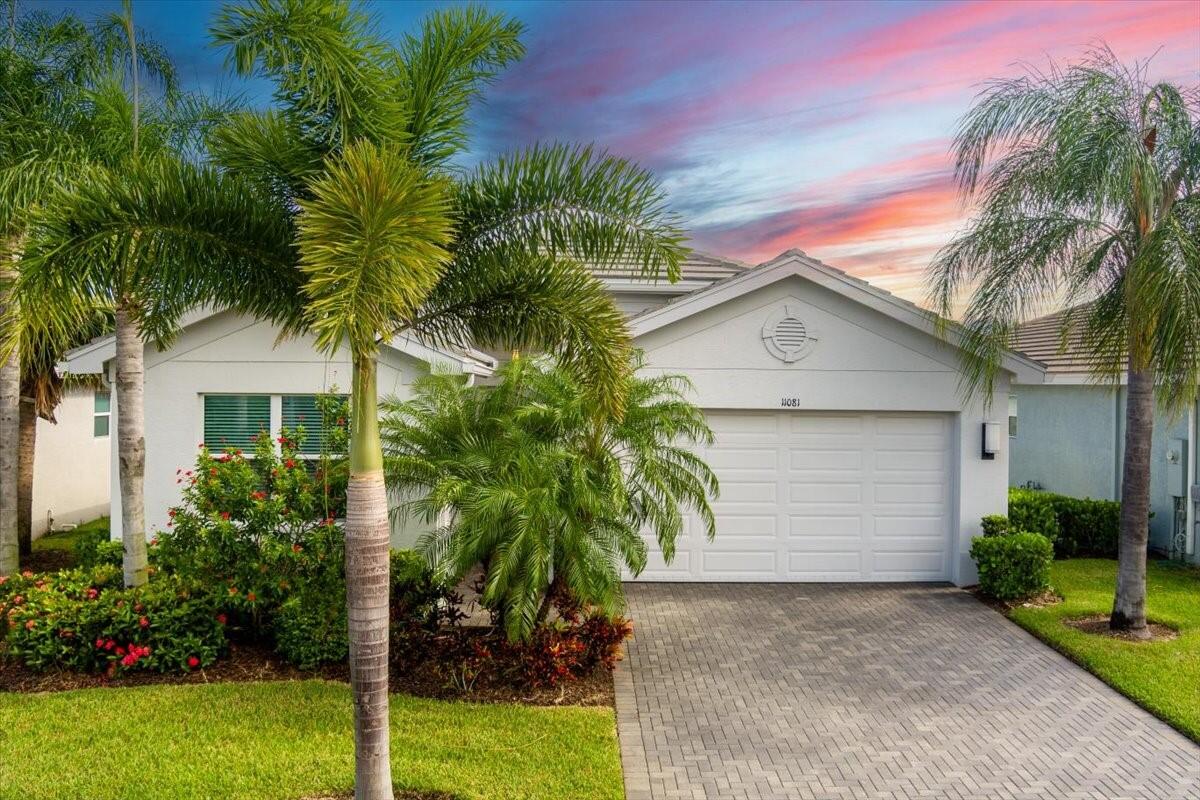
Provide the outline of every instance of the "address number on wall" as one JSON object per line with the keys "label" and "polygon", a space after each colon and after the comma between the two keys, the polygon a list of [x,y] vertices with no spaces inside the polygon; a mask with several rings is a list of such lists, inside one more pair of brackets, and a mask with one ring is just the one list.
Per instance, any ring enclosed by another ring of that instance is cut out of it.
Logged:
{"label": "address number on wall", "polygon": [[802,403],[800,398],[792,397],[783,397],[781,401],[780,407],[787,408],[794,408],[801,407]]}

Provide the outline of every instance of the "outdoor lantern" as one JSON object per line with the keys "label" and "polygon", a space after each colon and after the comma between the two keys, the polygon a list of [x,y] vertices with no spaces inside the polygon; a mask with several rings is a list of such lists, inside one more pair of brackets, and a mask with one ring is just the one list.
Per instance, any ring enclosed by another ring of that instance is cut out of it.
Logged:
{"label": "outdoor lantern", "polygon": [[982,459],[987,460],[993,460],[1000,450],[1001,444],[1001,425],[997,422],[984,422],[982,433]]}

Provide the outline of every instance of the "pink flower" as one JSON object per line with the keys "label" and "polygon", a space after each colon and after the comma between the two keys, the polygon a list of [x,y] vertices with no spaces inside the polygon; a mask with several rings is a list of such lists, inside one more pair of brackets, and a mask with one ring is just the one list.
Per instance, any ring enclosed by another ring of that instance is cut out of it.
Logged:
{"label": "pink flower", "polygon": [[86,596],[88,600],[93,600],[97,598],[99,594],[98,590],[94,588],[89,588],[86,592]]}
{"label": "pink flower", "polygon": [[33,572],[29,570],[26,570],[22,572],[22,577],[29,578],[33,576]]}
{"label": "pink flower", "polygon": [[106,641],[102,638],[97,638],[95,645],[97,649],[103,649]]}
{"label": "pink flower", "polygon": [[139,618],[139,624],[143,629],[149,627],[150,623],[147,617],[143,616]]}

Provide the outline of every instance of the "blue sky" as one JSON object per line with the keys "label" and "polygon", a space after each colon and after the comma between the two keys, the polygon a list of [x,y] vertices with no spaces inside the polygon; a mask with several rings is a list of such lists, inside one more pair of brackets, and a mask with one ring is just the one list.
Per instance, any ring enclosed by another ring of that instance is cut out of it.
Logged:
{"label": "blue sky", "polygon": [[[920,299],[920,272],[966,214],[950,181],[948,149],[954,126],[983,80],[1013,73],[1018,63],[1077,60],[1087,47],[1105,42],[1124,60],[1152,58],[1151,73],[1194,87],[1200,79],[1200,3],[1195,0],[1063,2],[933,2],[687,3],[683,2],[487,3],[525,22],[527,57],[503,76],[474,114],[473,160],[540,141],[592,142],[655,169],[690,226],[695,247],[755,263],[794,246],[912,299]],[[169,49],[189,87],[244,96],[254,104],[269,103],[269,86],[232,77],[207,39],[207,28],[219,2],[135,0],[135,19]],[[367,3],[379,18],[382,31],[393,36],[416,29],[421,17],[440,2]],[[116,9],[119,2],[52,2],[35,5],[87,16]]]}

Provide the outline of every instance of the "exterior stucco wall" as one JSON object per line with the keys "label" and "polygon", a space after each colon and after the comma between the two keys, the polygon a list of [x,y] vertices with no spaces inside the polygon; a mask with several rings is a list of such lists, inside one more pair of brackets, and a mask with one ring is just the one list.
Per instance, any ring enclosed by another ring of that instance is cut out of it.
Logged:
{"label": "exterior stucco wall", "polygon": [[[1049,491],[1079,497],[1119,500],[1125,436],[1126,390],[1094,385],[1015,386],[1012,393],[1017,397],[1018,433],[1011,441],[1010,485],[1020,485],[1032,481]],[[1170,546],[1174,508],[1167,484],[1166,455],[1169,440],[1187,438],[1187,415],[1171,416],[1160,411],[1156,416],[1151,449],[1151,498],[1150,545],[1165,552]],[[1188,455],[1197,456],[1194,445]]]}
{"label": "exterior stucco wall", "polygon": [[[958,390],[957,355],[951,345],[799,277],[791,277],[641,335],[634,343],[646,352],[648,373],[684,373],[695,383],[694,402],[707,409],[748,409],[812,411],[908,411],[941,412],[952,416],[954,433],[952,482],[952,577],[960,586],[975,582],[977,576],[968,552],[971,539],[979,534],[981,516],[1005,512],[1008,471],[1007,440],[994,460],[981,459],[982,422],[1004,420],[1008,390],[1007,375],[998,381],[991,412],[981,398],[965,404]],[[789,364],[771,355],[763,343],[763,327],[769,317],[783,307],[791,305],[817,340],[808,356]]]}
{"label": "exterior stucco wall", "polygon": [[94,394],[89,388],[67,391],[55,412],[57,424],[38,418],[37,422],[32,503],[32,533],[35,538],[44,534],[53,526],[85,522],[108,513],[110,493],[110,437],[95,437],[93,428]]}
{"label": "exterior stucco wall", "polygon": [[[315,349],[309,336],[275,344],[279,331],[270,324],[227,312],[214,316],[188,327],[166,353],[147,345],[145,389],[146,445],[145,500],[147,536],[166,527],[168,509],[179,502],[182,492],[174,471],[190,467],[203,436],[203,394],[211,393],[270,394],[305,394],[336,390],[348,392],[351,381],[351,365],[346,354],[328,360]],[[380,397],[408,398],[413,381],[429,369],[422,362],[386,349],[380,356],[378,383]],[[111,471],[113,538],[121,536],[119,475],[116,464],[117,448],[113,446]],[[398,546],[410,545],[421,528],[417,525],[394,524],[393,541]],[[113,437],[119,411],[113,392]]]}

